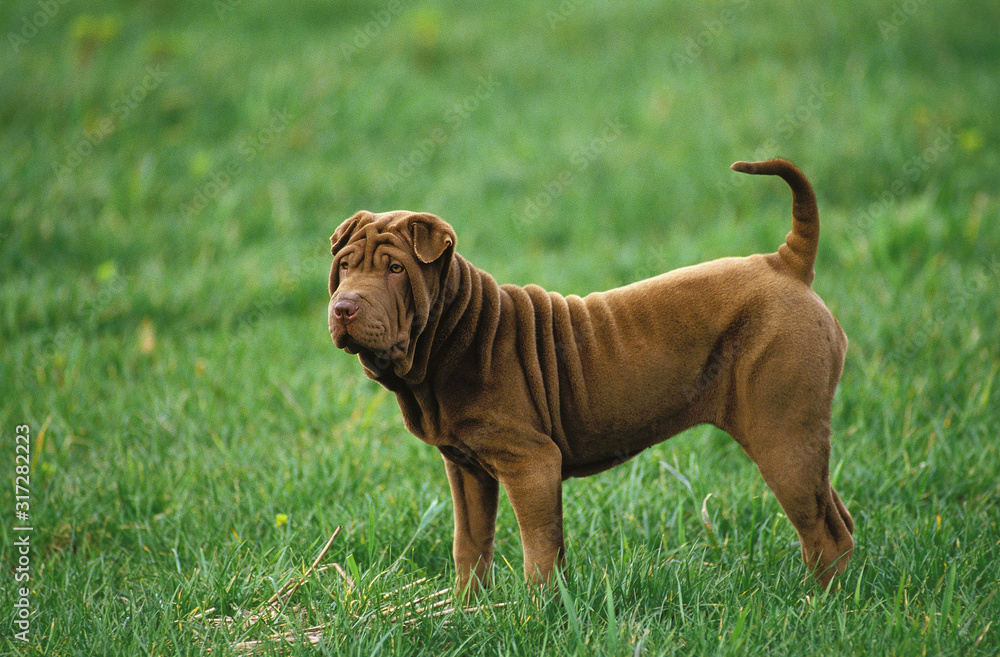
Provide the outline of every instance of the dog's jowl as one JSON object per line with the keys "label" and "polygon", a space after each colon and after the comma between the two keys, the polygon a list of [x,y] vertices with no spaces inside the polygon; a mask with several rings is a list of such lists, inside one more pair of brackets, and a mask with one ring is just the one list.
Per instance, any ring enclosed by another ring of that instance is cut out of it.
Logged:
{"label": "dog's jowl", "polygon": [[489,581],[499,489],[502,484],[515,511],[523,547],[525,577],[543,583],[564,560],[561,481],[605,470],[694,425],[709,422],[730,434],[753,460],[799,534],[804,562],[823,585],[845,569],[853,547],[853,520],[829,481],[831,403],[842,371],[847,340],[838,322],[811,288],[819,231],[815,196],[805,176],[789,162],[779,159],[732,165],[737,172],[780,175],[793,190],[792,229],[776,253],[721,259],[680,269],[609,291],[567,297],[533,286],[500,285],[457,253],[453,227],[434,215],[402,211],[377,214],[362,211],[345,221],[332,236],[333,263],[330,276],[329,330],[336,346],[358,356],[366,374],[396,394],[407,429],[442,452],[454,504],[454,553],[460,591],[471,592]]}

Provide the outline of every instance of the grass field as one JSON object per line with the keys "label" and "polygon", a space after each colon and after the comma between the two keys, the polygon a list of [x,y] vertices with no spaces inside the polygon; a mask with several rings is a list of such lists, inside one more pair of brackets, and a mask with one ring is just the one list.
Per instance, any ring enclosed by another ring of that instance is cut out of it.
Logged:
{"label": "grass field", "polygon": [[[611,655],[994,655],[1000,652],[1000,380],[1000,233],[999,4],[988,0],[815,5],[783,1],[663,2],[334,2],[17,0],[0,7],[0,436],[0,652],[44,655],[248,654],[238,642],[264,640],[256,654]],[[357,362],[331,346],[326,325],[329,235],[355,209],[432,211],[454,224],[462,254],[504,283],[536,283],[567,294],[603,289],[715,257],[775,250],[790,226],[788,191],[781,182],[733,174],[730,162],[778,155],[798,162],[817,188],[823,231],[815,285],[852,340],[833,418],[834,483],[857,521],[857,552],[839,586],[825,594],[805,584],[794,531],[751,463],[728,436],[698,427],[605,474],[563,485],[570,574],[550,596],[535,595],[522,584],[520,545],[510,506],[501,502],[494,586],[475,611],[436,615],[398,606],[451,585],[451,502],[438,452],[405,432],[393,397],[364,378]],[[338,525],[343,528],[321,561],[343,568],[314,571],[275,616],[245,629],[211,622],[260,608],[287,582],[301,577]],[[275,634],[307,635],[323,637],[316,646],[268,641]]]}

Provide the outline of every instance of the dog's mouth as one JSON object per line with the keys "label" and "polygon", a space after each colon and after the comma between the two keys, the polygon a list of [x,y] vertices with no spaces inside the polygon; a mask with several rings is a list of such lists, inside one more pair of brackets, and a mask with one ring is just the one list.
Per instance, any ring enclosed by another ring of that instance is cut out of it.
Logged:
{"label": "dog's mouth", "polygon": [[380,355],[387,351],[381,344],[380,331],[374,331],[352,325],[348,326],[341,322],[331,322],[330,329],[335,346],[352,354],[358,354],[364,352]]}
{"label": "dog's mouth", "polygon": [[335,342],[337,347],[344,350],[348,353],[353,354],[358,354],[364,352],[371,352],[367,348],[362,345],[352,336],[345,332],[335,340]]}
{"label": "dog's mouth", "polygon": [[407,342],[404,340],[392,345],[387,349],[377,349],[364,345],[348,333],[344,332],[336,341],[336,346],[351,354],[357,354],[366,368],[375,372],[382,372],[392,367],[393,363],[406,355]]}

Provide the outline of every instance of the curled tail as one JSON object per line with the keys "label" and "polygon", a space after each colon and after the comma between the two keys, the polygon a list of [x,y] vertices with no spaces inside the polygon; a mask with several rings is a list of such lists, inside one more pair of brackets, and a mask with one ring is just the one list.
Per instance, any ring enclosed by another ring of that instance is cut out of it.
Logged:
{"label": "curled tail", "polygon": [[793,197],[792,215],[793,219],[792,231],[787,234],[785,243],[778,250],[779,257],[791,270],[795,276],[807,284],[811,284],[814,274],[814,265],[818,248],[819,226],[818,210],[814,192],[809,182],[803,173],[789,161],[777,158],[758,162],[737,162],[731,165],[732,170],[744,173],[755,174],[777,175],[784,179],[791,189]]}

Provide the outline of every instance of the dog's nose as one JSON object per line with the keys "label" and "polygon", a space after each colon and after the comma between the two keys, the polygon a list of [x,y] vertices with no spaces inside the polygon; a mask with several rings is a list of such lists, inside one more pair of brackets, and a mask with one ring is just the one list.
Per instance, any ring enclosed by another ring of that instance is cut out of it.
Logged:
{"label": "dog's nose", "polygon": [[344,324],[346,324],[354,320],[358,314],[359,306],[355,299],[348,298],[342,298],[334,303],[333,310],[335,317]]}

